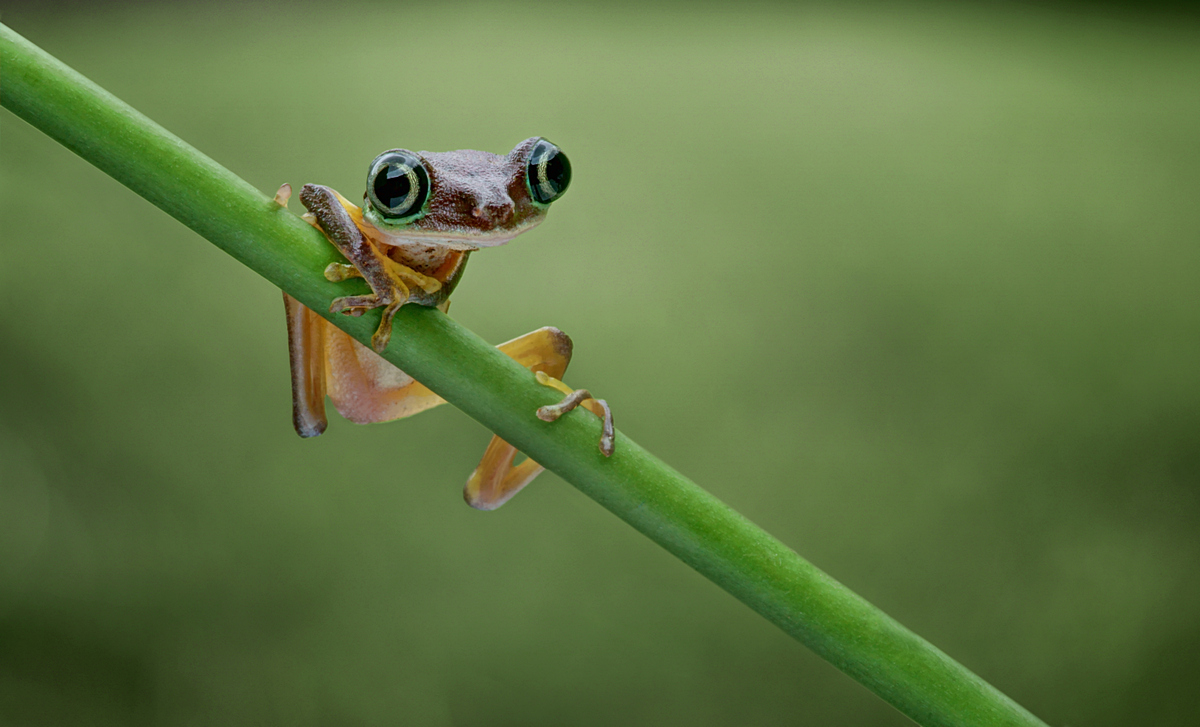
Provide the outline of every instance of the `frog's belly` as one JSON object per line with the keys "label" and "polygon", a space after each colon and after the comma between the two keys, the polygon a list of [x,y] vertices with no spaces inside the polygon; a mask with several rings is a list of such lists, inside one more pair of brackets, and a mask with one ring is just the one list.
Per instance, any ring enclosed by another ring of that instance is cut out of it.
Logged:
{"label": "frog's belly", "polygon": [[443,399],[368,348],[326,321],[321,321],[325,327],[326,379],[328,394],[337,410],[348,420],[362,424],[388,421],[412,415],[443,403]]}

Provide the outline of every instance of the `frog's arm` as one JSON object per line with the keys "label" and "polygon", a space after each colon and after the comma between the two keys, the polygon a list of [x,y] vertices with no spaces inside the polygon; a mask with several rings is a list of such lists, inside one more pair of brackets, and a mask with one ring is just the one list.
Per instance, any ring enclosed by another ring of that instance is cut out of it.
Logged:
{"label": "frog's arm", "polygon": [[[382,320],[372,339],[372,347],[381,353],[386,347],[391,333],[392,319],[401,306],[408,301],[412,287],[441,286],[440,282],[419,274],[391,260],[362,234],[344,205],[343,201],[335,191],[322,185],[307,184],[301,189],[300,199],[330,242],[350,260],[359,275],[365,279],[373,292],[367,295],[340,297],[331,302],[330,312],[358,316],[369,309],[384,307]],[[343,280],[354,275],[343,265],[333,264],[325,273],[330,280]]]}

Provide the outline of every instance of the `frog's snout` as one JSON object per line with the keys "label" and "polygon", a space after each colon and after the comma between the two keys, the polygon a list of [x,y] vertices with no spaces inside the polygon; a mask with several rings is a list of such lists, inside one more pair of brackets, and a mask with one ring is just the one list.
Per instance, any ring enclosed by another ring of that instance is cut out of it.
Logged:
{"label": "frog's snout", "polygon": [[494,202],[478,205],[473,208],[471,213],[473,217],[494,226],[504,226],[512,219],[514,212],[514,204],[510,199],[503,202]]}

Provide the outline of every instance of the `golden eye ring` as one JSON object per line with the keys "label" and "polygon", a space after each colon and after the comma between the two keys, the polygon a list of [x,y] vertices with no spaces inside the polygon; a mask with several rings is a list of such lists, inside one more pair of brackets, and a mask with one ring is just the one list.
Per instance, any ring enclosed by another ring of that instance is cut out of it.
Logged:
{"label": "golden eye ring", "polygon": [[422,214],[430,191],[430,182],[428,172],[418,156],[406,150],[394,149],[380,154],[371,164],[367,181],[367,196],[370,203],[381,216],[390,221],[399,221],[414,219]]}
{"label": "golden eye ring", "polygon": [[536,143],[530,155],[526,170],[527,182],[532,198],[538,203],[547,205],[561,197],[565,192],[571,180],[571,165],[566,155],[554,144],[543,138]]}

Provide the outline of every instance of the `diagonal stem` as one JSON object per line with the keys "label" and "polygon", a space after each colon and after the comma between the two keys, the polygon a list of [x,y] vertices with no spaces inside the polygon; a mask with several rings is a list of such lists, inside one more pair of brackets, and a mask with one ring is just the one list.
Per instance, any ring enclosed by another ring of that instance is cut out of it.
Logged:
{"label": "diagonal stem", "polygon": [[[532,412],[557,398],[534,375],[472,333],[433,309],[406,305],[395,317],[396,340],[385,357],[593,499],[919,723],[926,725],[1039,725],[1043,723],[999,691],[832,578],[618,432],[615,455],[607,459],[595,447],[601,422],[589,415],[573,411],[552,426],[538,420]],[[327,312],[331,301],[362,283],[328,282],[320,271],[340,258],[318,232],[233,174],[9,29],[0,24],[1,102],[5,107],[188,226],[315,311]],[[368,346],[380,314],[374,311],[359,318],[338,316],[329,320]]]}

